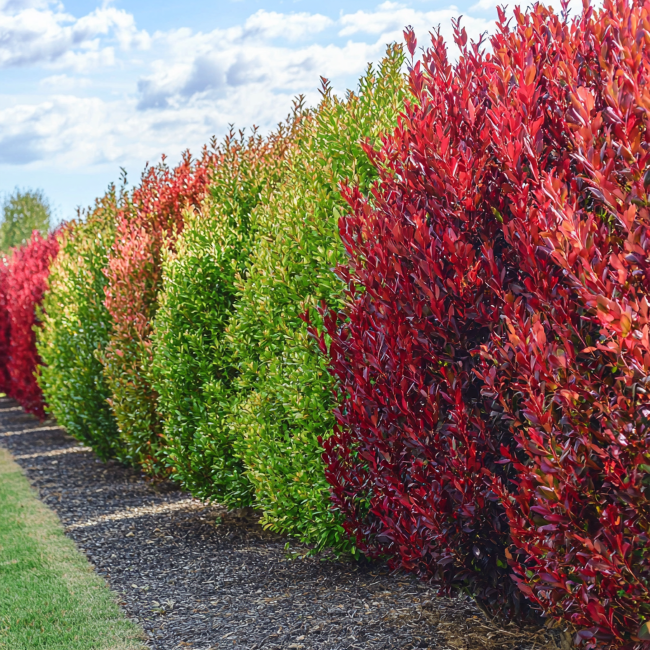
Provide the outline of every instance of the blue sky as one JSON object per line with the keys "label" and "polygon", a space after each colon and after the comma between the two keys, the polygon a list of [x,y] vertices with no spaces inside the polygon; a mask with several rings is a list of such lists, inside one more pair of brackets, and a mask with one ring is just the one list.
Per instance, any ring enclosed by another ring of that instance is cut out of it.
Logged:
{"label": "blue sky", "polygon": [[137,181],[145,162],[156,162],[163,152],[174,162],[186,147],[195,152],[213,136],[222,137],[232,122],[239,128],[257,124],[263,131],[271,128],[289,112],[294,95],[305,94],[309,103],[317,102],[320,75],[328,77],[339,92],[353,86],[368,62],[380,59],[386,43],[400,39],[403,26],[412,24],[423,44],[430,29],[437,25],[449,36],[452,18],[461,14],[471,37],[491,29],[496,12],[494,0],[472,0],[453,6],[441,0],[408,0],[401,2],[298,0],[117,0],[99,3],[92,0],[0,0],[0,194],[17,187],[41,187],[50,198],[58,219],[71,218],[77,205],[88,206],[125,167],[131,182]]}

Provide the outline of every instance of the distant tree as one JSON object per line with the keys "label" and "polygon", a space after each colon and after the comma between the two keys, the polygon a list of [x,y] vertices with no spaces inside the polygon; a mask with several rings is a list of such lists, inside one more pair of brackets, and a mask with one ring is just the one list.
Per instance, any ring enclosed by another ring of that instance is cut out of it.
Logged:
{"label": "distant tree", "polygon": [[5,197],[2,207],[2,220],[0,224],[0,251],[7,253],[13,246],[19,245],[27,241],[35,229],[45,236],[50,229],[51,207],[42,190],[21,190],[17,187],[12,193]]}

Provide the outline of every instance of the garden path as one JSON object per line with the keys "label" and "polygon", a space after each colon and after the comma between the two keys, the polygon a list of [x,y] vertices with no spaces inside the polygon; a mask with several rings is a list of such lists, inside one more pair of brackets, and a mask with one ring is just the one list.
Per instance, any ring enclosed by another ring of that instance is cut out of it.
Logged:
{"label": "garden path", "polygon": [[144,628],[152,650],[206,650],[211,649],[264,650],[405,650],[415,648],[438,650],[525,650],[557,647],[551,632],[522,633],[511,627],[504,630],[489,624],[469,600],[441,598],[409,576],[391,575],[385,566],[319,557],[296,557],[304,553],[304,547],[272,534],[259,527],[254,511],[229,512],[217,506],[203,504],[168,483],[152,484],[137,472],[112,461],[102,462],[50,420],[41,422],[23,412],[15,402],[0,397],[0,444],[10,451],[39,492],[42,500],[58,514],[68,534],[118,595],[127,614]]}

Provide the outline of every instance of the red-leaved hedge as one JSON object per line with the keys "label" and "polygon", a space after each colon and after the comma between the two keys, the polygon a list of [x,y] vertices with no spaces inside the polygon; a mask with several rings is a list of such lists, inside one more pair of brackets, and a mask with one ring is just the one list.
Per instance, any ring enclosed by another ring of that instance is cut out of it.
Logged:
{"label": "red-leaved hedge", "polygon": [[[333,503],[347,516],[347,526],[362,551],[371,555],[389,555],[393,561],[438,585],[442,591],[469,591],[490,614],[521,618],[529,614],[526,601],[510,575],[506,552],[509,541],[508,523],[491,484],[495,474],[506,479],[512,468],[498,464],[501,445],[514,446],[508,424],[489,420],[490,407],[481,393],[474,352],[487,341],[499,316],[489,261],[501,255],[503,238],[493,208],[503,209],[507,199],[498,192],[504,178],[490,151],[489,90],[494,71],[478,45],[468,46],[465,32],[457,28],[456,39],[462,54],[456,67],[448,63],[445,44],[439,35],[410,72],[411,91],[417,100],[408,106],[395,132],[387,137],[379,154],[373,154],[381,180],[368,200],[353,187],[346,190],[352,212],[341,220],[340,232],[351,263],[340,272],[350,285],[349,306],[341,321],[331,315],[325,322],[331,338],[332,367],[339,381],[338,432],[324,443],[328,479],[333,486]],[[511,263],[504,271],[507,282],[517,274]],[[413,33],[406,33],[411,54],[416,50]]]}
{"label": "red-leaved hedge", "polygon": [[10,381],[7,364],[9,355],[10,330],[9,323],[9,315],[7,309],[6,284],[7,272],[7,260],[3,255],[0,259],[0,392],[7,394],[9,391]]}
{"label": "red-leaved hedge", "polygon": [[[521,590],[548,615],[573,623],[584,646],[635,649],[650,646],[650,398],[649,292],[650,288],[650,132],[650,2],[607,1],[602,11],[586,10],[577,22],[569,26],[540,10],[516,16],[519,26],[516,36],[496,36],[494,50],[532,53],[509,68],[501,67],[494,93],[492,148],[502,167],[510,170],[502,190],[510,202],[503,226],[504,238],[520,259],[520,281],[516,290],[500,286],[501,318],[508,332],[484,347],[483,394],[498,399],[504,417],[509,418],[520,452],[511,459],[518,478],[510,491],[495,483],[495,489],[506,509],[514,548],[512,562]],[[545,157],[544,141],[565,139],[564,150]]]}
{"label": "red-leaved hedge", "polygon": [[45,418],[42,392],[36,381],[35,374],[40,358],[36,350],[34,328],[38,323],[38,309],[46,289],[50,266],[58,251],[57,233],[44,237],[35,230],[30,240],[25,244],[12,251],[0,276],[3,287],[0,300],[0,309],[3,301],[8,324],[0,315],[0,345],[4,344],[6,352],[6,374],[8,381],[5,392],[20,403],[26,411],[34,414],[40,418]]}
{"label": "red-leaved hedge", "polygon": [[117,420],[121,438],[123,458],[142,465],[147,471],[154,473],[164,471],[156,458],[156,447],[162,431],[162,424],[156,408],[157,396],[151,385],[150,369],[152,356],[150,339],[162,274],[162,256],[165,249],[171,248],[184,223],[184,211],[200,204],[208,190],[210,168],[213,162],[213,153],[206,148],[201,158],[194,160],[187,151],[177,167],[172,169],[163,163],[147,169],[118,218],[116,239],[109,258],[105,304],[113,320],[111,339],[102,357],[105,376],[112,394],[111,404]]}
{"label": "red-leaved hedge", "polygon": [[[648,341],[648,199],[649,173],[648,6],[619,0],[596,12],[588,6],[574,21],[538,5],[508,21],[502,12],[487,52],[458,29],[459,63],[450,66],[440,37],[411,70],[411,90],[416,99],[375,158],[381,180],[369,199],[347,188],[351,212],[339,222],[350,263],[339,271],[350,287],[347,310],[326,318],[332,369],[339,382],[338,432],[324,444],[334,504],[347,516],[347,527],[365,552],[384,555],[447,590],[468,590],[488,612],[509,618],[533,615],[524,593],[538,610],[581,628],[578,638],[589,646],[641,648],[648,639],[649,598],[650,460],[646,382],[650,372]],[[410,52],[416,51],[413,34],[406,34]]]}

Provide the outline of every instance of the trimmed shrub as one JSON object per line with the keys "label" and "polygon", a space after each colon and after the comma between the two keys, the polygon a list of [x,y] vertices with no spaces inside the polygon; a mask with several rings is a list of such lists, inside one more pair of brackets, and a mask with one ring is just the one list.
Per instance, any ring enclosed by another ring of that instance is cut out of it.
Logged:
{"label": "trimmed shrub", "polygon": [[165,450],[176,479],[196,496],[217,499],[232,506],[243,506],[251,504],[251,486],[243,471],[242,463],[232,455],[233,440],[227,421],[237,396],[232,387],[236,371],[231,361],[231,349],[223,335],[233,312],[236,276],[244,272],[257,231],[256,208],[273,192],[284,172],[286,156],[300,133],[304,112],[298,103],[292,117],[269,137],[264,138],[254,132],[250,137],[229,135],[217,151],[217,162],[210,180],[210,191],[200,210],[193,216],[179,239],[175,253],[167,256],[164,266],[164,281],[154,331],[154,385],[159,395],[159,408],[165,419]]}
{"label": "trimmed shrub", "polygon": [[111,394],[110,403],[120,431],[119,456],[123,461],[140,465],[150,474],[165,473],[165,467],[158,457],[162,431],[162,420],[157,411],[157,395],[151,384],[152,347],[150,338],[162,279],[162,256],[164,250],[173,248],[177,236],[183,229],[186,213],[199,208],[207,193],[213,156],[206,148],[199,160],[193,160],[187,152],[178,166],[171,170],[165,163],[145,169],[139,186],[135,188],[118,216],[115,242],[109,254],[105,303],[113,323],[109,342],[100,358],[104,366],[104,375]]}
{"label": "trimmed shrub", "polygon": [[37,349],[43,363],[37,378],[47,403],[46,409],[74,437],[90,446],[103,458],[114,455],[118,433],[115,419],[108,403],[110,395],[103,373],[103,367],[98,357],[108,343],[112,325],[109,313],[104,304],[107,279],[104,272],[114,240],[118,205],[115,188],[111,187],[86,216],[85,220],[70,224],[60,239],[60,250],[52,266],[48,282],[48,290],[43,301],[42,327],[37,331]]}
{"label": "trimmed shrub", "polygon": [[[576,640],[588,648],[648,648],[650,639],[650,399],[647,392],[650,373],[649,309],[650,187],[650,136],[648,129],[650,58],[647,31],[650,3],[605,2],[602,12],[589,9],[569,29],[559,21],[546,20],[543,11],[517,16],[519,42],[497,40],[502,50],[541,52],[499,72],[502,83],[495,87],[494,152],[511,171],[503,188],[513,206],[502,228],[508,243],[521,259],[519,291],[501,295],[507,334],[484,351],[484,393],[496,396],[526,457],[507,455],[517,473],[516,492],[510,495],[495,487],[506,508],[513,545],[511,563],[522,591],[548,615],[581,628]],[[546,125],[550,112],[558,116],[558,129],[566,138],[565,154],[546,158],[535,144],[548,137]]]}
{"label": "trimmed shrub", "polygon": [[50,266],[57,254],[59,245],[56,232],[45,238],[35,231],[29,241],[24,245],[14,249],[8,259],[5,275],[6,303],[10,332],[7,362],[7,370],[9,377],[8,395],[18,401],[26,411],[32,413],[41,419],[45,417],[43,396],[36,379],[36,371],[40,361],[35,342],[35,328],[39,326],[38,310],[46,288]]}
{"label": "trimmed shrub", "polygon": [[[516,592],[520,590],[540,612],[582,628],[576,639],[590,647],[642,648],[648,642],[648,435],[646,379],[648,375],[648,234],[647,51],[643,29],[650,4],[635,6],[621,0],[596,13],[589,7],[573,22],[539,5],[524,13],[516,10],[512,28],[501,11],[497,33],[491,40],[493,54],[482,55],[457,32],[461,58],[450,68],[439,39],[410,74],[415,102],[376,160],[383,179],[369,201],[355,187],[346,192],[353,212],[341,220],[341,233],[351,262],[339,272],[349,282],[348,305],[326,319],[332,365],[339,382],[338,432],[324,445],[335,502],[346,515],[346,526],[370,554],[388,553],[395,563],[439,584],[444,591],[468,590],[489,613],[507,618],[532,614]],[[315,330],[325,351],[327,340]]]}
{"label": "trimmed shrub", "polygon": [[334,422],[332,411],[332,379],[302,317],[307,309],[316,325],[322,322],[315,308],[323,299],[333,305],[342,295],[344,285],[332,272],[344,254],[337,232],[338,215],[345,205],[338,187],[346,178],[367,190],[378,176],[368,154],[386,130],[393,128],[404,105],[405,81],[401,68],[404,60],[400,46],[391,46],[378,69],[369,68],[356,91],[339,100],[325,84],[321,103],[313,114],[299,147],[292,151],[284,181],[258,211],[259,236],[248,273],[239,281],[236,314],[227,331],[235,353],[234,361],[240,373],[237,382],[242,402],[231,418],[236,453],[242,460],[255,491],[256,505],[263,510],[263,524],[272,530],[293,535],[319,549],[325,547],[351,549],[337,514],[330,511],[329,488],[325,478],[320,439],[330,436]]}

